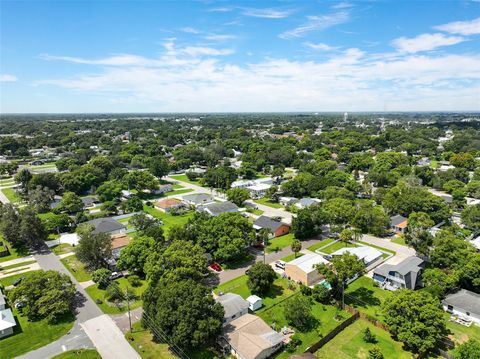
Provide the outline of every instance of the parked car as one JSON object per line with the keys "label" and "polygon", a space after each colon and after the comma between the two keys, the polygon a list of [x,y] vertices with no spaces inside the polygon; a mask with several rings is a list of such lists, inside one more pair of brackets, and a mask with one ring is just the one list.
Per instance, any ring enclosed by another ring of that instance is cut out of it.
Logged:
{"label": "parked car", "polygon": [[216,263],[213,263],[209,265],[209,269],[210,268],[215,271],[218,272],[222,271],[222,269],[220,265]]}
{"label": "parked car", "polygon": [[285,262],[281,260],[277,260],[276,262],[275,260],[275,264],[274,262],[276,268],[285,269],[286,262]]}

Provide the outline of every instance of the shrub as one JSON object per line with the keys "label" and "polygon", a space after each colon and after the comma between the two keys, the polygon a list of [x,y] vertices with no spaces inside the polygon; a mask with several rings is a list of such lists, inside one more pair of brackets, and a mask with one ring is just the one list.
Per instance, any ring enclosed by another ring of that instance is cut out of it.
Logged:
{"label": "shrub", "polygon": [[131,286],[136,287],[140,286],[141,285],[141,281],[139,276],[137,275],[129,275],[127,279]]}

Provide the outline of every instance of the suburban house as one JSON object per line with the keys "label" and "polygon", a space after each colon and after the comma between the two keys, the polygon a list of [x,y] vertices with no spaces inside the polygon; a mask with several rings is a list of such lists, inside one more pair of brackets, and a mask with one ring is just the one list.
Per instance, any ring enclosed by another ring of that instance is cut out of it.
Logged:
{"label": "suburban house", "polygon": [[126,233],[126,226],[118,221],[112,218],[97,218],[99,219],[94,219],[86,222],[86,224],[90,225],[94,227],[93,234],[106,233],[111,235],[120,234]]}
{"label": "suburban house", "polygon": [[355,256],[364,263],[367,268],[369,266],[377,261],[382,258],[382,252],[376,249],[369,246],[360,246],[356,247],[345,247],[340,249],[336,251],[331,254],[332,257],[336,256],[340,256],[344,254],[344,253],[348,253]]}
{"label": "suburban house", "polygon": [[404,234],[406,230],[408,224],[408,220],[407,218],[400,215],[395,215],[390,218],[390,224],[391,228],[395,233]]}
{"label": "suburban house", "polygon": [[235,213],[239,211],[238,207],[233,203],[228,201],[224,201],[226,202],[216,202],[204,205],[198,206],[196,211],[205,212],[212,216],[217,216],[223,213]]}
{"label": "suburban house", "polygon": [[212,196],[208,194],[204,193],[197,193],[195,194],[190,194],[182,196],[182,200],[186,203],[193,206],[197,206],[206,204],[214,202],[214,200]]}
{"label": "suburban house", "polygon": [[321,202],[319,199],[315,198],[303,198],[301,199],[295,203],[295,206],[300,209],[306,208],[319,203]]}
{"label": "suburban house", "polygon": [[285,206],[290,206],[298,202],[298,199],[294,197],[280,196],[279,199],[279,203],[280,203]]}
{"label": "suburban house", "polygon": [[232,293],[226,293],[222,294],[214,299],[223,306],[225,314],[224,315],[223,325],[227,325],[229,323],[233,320],[242,316],[248,313],[249,306],[249,302],[243,299],[240,295]]}
{"label": "suburban house", "polygon": [[246,300],[249,304],[249,308],[252,312],[257,310],[261,308],[263,305],[263,299],[255,295],[250,295]]}
{"label": "suburban house", "polygon": [[317,264],[328,264],[329,262],[321,256],[317,254],[313,253],[308,253],[289,262],[285,266],[285,273],[288,278],[294,281],[303,283],[308,286],[313,285],[321,281],[322,277],[315,268]]}
{"label": "suburban house", "polygon": [[112,249],[112,257],[118,260],[121,250],[125,247],[130,243],[130,238],[125,234],[116,234],[111,237]]}
{"label": "suburban house", "polygon": [[183,202],[175,198],[167,198],[154,202],[155,209],[156,208],[166,213],[170,213],[173,210],[181,210],[186,208],[186,204]]}
{"label": "suburban house", "polygon": [[464,289],[462,289],[454,293],[448,294],[442,302],[443,307],[445,311],[454,315],[457,315],[463,319],[474,322],[480,325],[480,294],[475,293]]}
{"label": "suburban house", "polygon": [[0,289],[0,338],[13,334],[13,329],[16,325],[16,323],[11,309],[6,307],[6,301],[4,295]]}
{"label": "suburban house", "polygon": [[221,340],[225,341],[224,351],[241,359],[265,359],[270,357],[283,346],[283,335],[275,331],[259,317],[251,314],[246,314],[232,321],[225,327]]}
{"label": "suburban house", "polygon": [[270,233],[270,238],[281,236],[289,233],[290,229],[289,225],[278,220],[265,216],[261,216],[253,222],[253,227],[258,233],[262,229],[267,229]]}
{"label": "suburban house", "polygon": [[385,289],[391,290],[395,290],[403,288],[414,290],[422,285],[421,276],[424,266],[424,261],[420,258],[415,256],[411,256],[399,263],[394,265],[388,264],[384,264],[374,269],[373,275],[373,279],[380,283]]}

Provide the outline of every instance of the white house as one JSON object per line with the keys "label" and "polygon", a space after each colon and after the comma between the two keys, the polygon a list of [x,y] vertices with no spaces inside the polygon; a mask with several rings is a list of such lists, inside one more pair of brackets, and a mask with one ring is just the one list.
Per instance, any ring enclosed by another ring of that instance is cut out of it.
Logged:
{"label": "white house", "polygon": [[443,307],[445,311],[454,315],[457,315],[463,319],[471,321],[476,323],[480,326],[480,294],[475,293],[464,289],[462,289],[454,293],[447,295],[442,302]]}

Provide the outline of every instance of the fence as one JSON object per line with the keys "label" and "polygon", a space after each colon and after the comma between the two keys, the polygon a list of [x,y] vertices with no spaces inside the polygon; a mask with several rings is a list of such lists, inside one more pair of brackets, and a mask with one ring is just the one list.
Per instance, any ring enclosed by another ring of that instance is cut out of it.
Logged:
{"label": "fence", "polygon": [[351,317],[344,321],[335,328],[319,341],[310,347],[305,350],[305,352],[314,353],[317,351],[341,332],[347,327],[351,325],[353,323],[358,319],[359,319],[359,314],[358,312],[354,314]]}

